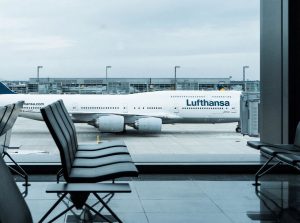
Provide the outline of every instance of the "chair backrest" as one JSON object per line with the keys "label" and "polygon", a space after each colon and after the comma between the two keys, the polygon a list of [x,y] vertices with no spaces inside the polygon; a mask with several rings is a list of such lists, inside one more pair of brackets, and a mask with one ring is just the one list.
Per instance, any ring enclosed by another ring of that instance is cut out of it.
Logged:
{"label": "chair backrest", "polygon": [[76,144],[77,146],[78,144],[77,135],[75,126],[72,119],[71,118],[63,102],[63,100],[58,100],[58,102],[63,112],[63,116],[64,115],[66,119],[69,124],[70,128],[72,129],[72,133],[73,133]]}
{"label": "chair backrest", "polygon": [[74,141],[72,136],[69,132],[57,108],[58,102],[55,102],[49,105],[51,108],[54,116],[57,122],[64,137],[67,143],[68,147],[68,152],[71,159],[74,160],[75,156],[75,155],[74,151],[76,150],[75,146],[73,142]]}
{"label": "chair backrest", "polygon": [[0,133],[1,131],[5,126],[6,122],[6,121],[3,120],[4,117],[6,112],[7,108],[5,105],[4,107],[0,107]]}
{"label": "chair backrest", "polygon": [[0,121],[0,136],[4,135],[7,132],[3,131],[5,130],[10,117],[11,117],[12,114],[15,106],[15,104],[10,104],[5,106],[6,108],[4,115],[3,115],[1,120]]}
{"label": "chair backrest", "polygon": [[50,133],[52,136],[59,150],[60,154],[63,171],[64,177],[67,182],[69,182],[69,176],[72,166],[74,159],[70,156],[68,143],[61,128],[58,123],[53,113],[52,109],[50,105],[47,106],[41,109],[41,113]]}
{"label": "chair backrest", "polygon": [[[0,107],[0,132],[3,127],[4,129],[5,122],[2,122],[3,117],[5,114],[7,107],[3,106],[5,107]],[[5,135],[1,136],[0,134],[0,154],[2,154],[5,148],[5,139],[6,139]]]}
{"label": "chair backrest", "polygon": [[9,144],[10,138],[10,133],[13,126],[16,121],[19,114],[23,106],[24,102],[25,101],[19,101],[19,102],[11,104],[5,106],[5,111],[3,115],[2,114],[2,118],[0,114],[0,154],[1,154],[8,148],[7,145]]}
{"label": "chair backrest", "polygon": [[295,135],[294,144],[295,146],[300,147],[300,121],[297,126]]}
{"label": "chair backrest", "polygon": [[1,134],[5,134],[7,132],[11,129],[12,129],[12,128],[16,121],[20,112],[23,107],[24,101],[19,101],[13,104],[13,109],[9,117],[6,125],[4,129],[3,129]]}
{"label": "chair backrest", "polygon": [[1,125],[1,121],[5,113],[6,109],[6,107],[4,106],[2,107],[1,105],[0,110],[0,123]]}
{"label": "chair backrest", "polygon": [[3,158],[0,156],[0,194],[0,222],[3,223],[31,223],[33,222],[31,214],[27,205],[13,178],[8,168],[4,162]]}
{"label": "chair backrest", "polygon": [[73,154],[75,155],[77,151],[78,143],[77,139],[76,130],[74,124],[69,115],[66,111],[66,109],[63,109],[64,106],[62,101],[60,100],[55,103],[55,104],[59,114],[61,118],[64,123],[64,124],[68,131],[69,135],[71,138],[73,146],[72,145],[73,150]]}

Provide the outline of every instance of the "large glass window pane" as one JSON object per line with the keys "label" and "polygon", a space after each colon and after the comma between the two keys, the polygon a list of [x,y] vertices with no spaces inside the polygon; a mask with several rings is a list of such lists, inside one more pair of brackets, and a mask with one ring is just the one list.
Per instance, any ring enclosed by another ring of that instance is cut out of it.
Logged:
{"label": "large glass window pane", "polygon": [[[1,79],[11,89],[20,95],[25,94],[34,98],[31,104],[25,104],[25,110],[38,110],[36,103],[42,103],[34,94],[54,94],[67,99],[69,95],[79,94],[77,102],[66,103],[76,122],[79,141],[83,143],[97,143],[101,141],[117,139],[124,140],[135,159],[139,161],[162,162],[250,162],[258,160],[259,152],[246,147],[246,140],[258,140],[257,134],[244,135],[237,132],[237,120],[229,121],[226,114],[240,111],[239,104],[230,107],[222,106],[227,100],[224,92],[251,92],[257,96],[255,103],[259,101],[259,28],[259,0],[214,0],[206,1],[202,0],[174,1],[169,0],[87,1],[80,0],[70,1],[30,1],[20,1],[14,0],[1,2],[0,13]],[[58,151],[44,123],[30,119],[19,118],[12,132],[10,153],[19,154],[30,159],[45,161],[53,159],[58,161]],[[100,115],[117,115],[125,117],[126,133],[104,133],[98,127],[97,120]],[[143,118],[162,119],[163,124],[161,132],[145,134],[137,130],[137,123]],[[125,103],[123,95],[153,93],[157,91],[170,92],[166,98],[154,96],[150,99],[131,100]],[[244,112],[258,112],[250,99],[242,103]],[[243,120],[243,124],[252,127],[259,123],[250,123],[248,116]],[[106,95],[116,95],[119,99],[113,104],[111,99],[105,99]],[[1,106],[8,101],[9,96],[0,95]],[[91,95],[99,97],[91,100],[86,99]],[[211,101],[218,106],[210,106]],[[29,158],[33,155],[39,158]],[[205,95],[210,95],[208,100]]]}

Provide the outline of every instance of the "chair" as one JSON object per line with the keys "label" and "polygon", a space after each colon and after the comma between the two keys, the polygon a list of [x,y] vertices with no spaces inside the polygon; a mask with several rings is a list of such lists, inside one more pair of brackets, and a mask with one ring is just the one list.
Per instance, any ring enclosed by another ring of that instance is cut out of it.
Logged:
{"label": "chair", "polygon": [[[53,104],[40,109],[45,122],[51,134],[55,141],[60,153],[64,176],[67,182],[91,182],[89,181],[97,182],[112,179],[111,176],[115,174],[116,178],[121,177],[123,173],[128,176],[137,176],[137,170],[134,164],[130,162],[128,163],[117,163],[99,167],[81,168],[73,167],[74,158],[78,158],[73,155],[69,146],[71,144],[71,140],[69,136],[62,130],[64,125],[60,125],[59,121],[54,114],[52,110]],[[97,158],[103,157],[102,155]],[[93,169],[95,171],[89,171]]]}
{"label": "chair", "polygon": [[[255,181],[254,186],[259,186],[260,184],[258,181],[258,179],[283,162],[293,166],[295,164],[300,161],[300,122],[299,122],[296,130],[294,142],[293,144],[271,144],[255,141],[249,141],[248,140],[247,145],[251,147],[259,150],[264,154],[268,156],[269,156],[269,158],[265,163],[257,172],[255,175]],[[278,160],[272,165],[268,165],[276,158]]]}
{"label": "chair", "polygon": [[[80,208],[84,205],[89,208],[85,203],[90,193],[93,193],[99,201],[111,214],[118,222],[122,222],[97,193],[94,188],[85,192],[83,188],[87,188],[86,184],[81,183],[86,183],[89,185],[94,185],[92,183],[96,183],[108,180],[114,180],[120,177],[137,177],[138,172],[135,166],[132,162],[115,163],[94,167],[74,167],[74,162],[77,158],[73,153],[74,150],[72,140],[66,129],[62,120],[57,112],[55,103],[54,103],[41,109],[42,116],[59,150],[61,159],[63,175],[68,185],[71,183],[76,183],[75,189],[68,192],[64,192],[65,196],[71,193],[71,198],[76,208]],[[108,184],[108,188],[112,188],[110,192],[113,193],[124,192],[124,187],[118,191],[118,184]],[[63,198],[60,198],[46,214],[42,219],[43,221],[51,211],[61,202]],[[56,189],[50,189],[49,192],[55,193]],[[130,192],[130,190],[125,188],[125,192]],[[101,159],[105,157],[101,156],[96,159]],[[85,160],[95,160],[91,158]],[[113,188],[117,186],[117,190]],[[59,183],[56,187],[59,187]],[[69,186],[65,186],[64,188]],[[70,210],[68,209],[64,211]]]}
{"label": "chair", "polygon": [[[69,124],[60,106],[57,101],[48,106],[50,106],[55,117],[62,131],[64,136],[68,142],[69,155],[74,158],[73,167],[79,167],[83,168],[92,167],[98,167],[107,165],[111,164],[120,163],[133,162],[126,147],[109,147],[96,150],[92,150],[78,151],[76,141],[77,143],[76,135]],[[57,180],[58,182],[61,175],[62,175],[62,171],[60,171],[57,176]]]}
{"label": "chair", "polygon": [[2,157],[0,157],[0,191],[1,189],[0,198],[0,223],[33,223],[32,217],[28,207],[12,176]]}
{"label": "chair", "polygon": [[[24,102],[25,101],[19,101],[19,102],[5,106],[5,111],[1,119],[0,128],[0,137],[6,137],[6,135],[12,128],[23,106]],[[19,175],[25,179],[25,186],[29,186],[28,180],[28,176],[26,172],[24,170],[10,155],[7,151],[7,146],[6,148],[5,142],[5,138],[4,141],[2,149],[0,152],[3,158],[6,156],[14,163],[16,168],[8,167],[12,170]]]}
{"label": "chair", "polygon": [[290,165],[296,166],[294,165],[299,162],[300,162],[300,122],[299,122],[297,127],[295,135],[294,143],[293,145],[295,149],[294,149],[292,153],[285,153],[277,154],[276,157],[282,161]]}

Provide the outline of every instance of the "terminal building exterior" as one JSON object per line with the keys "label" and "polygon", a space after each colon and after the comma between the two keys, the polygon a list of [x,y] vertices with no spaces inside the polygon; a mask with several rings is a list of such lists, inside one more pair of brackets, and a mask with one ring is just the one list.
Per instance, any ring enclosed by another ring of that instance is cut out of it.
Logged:
{"label": "terminal building exterior", "polygon": [[128,94],[151,91],[174,90],[222,90],[220,89],[229,90],[243,90],[246,86],[246,91],[253,92],[259,92],[259,81],[246,81],[245,83],[242,81],[234,81],[229,78],[176,78],[176,82],[174,78],[94,78],[30,78],[29,81],[5,81],[4,83],[14,91],[17,93],[25,93],[32,94],[30,93],[51,94]]}

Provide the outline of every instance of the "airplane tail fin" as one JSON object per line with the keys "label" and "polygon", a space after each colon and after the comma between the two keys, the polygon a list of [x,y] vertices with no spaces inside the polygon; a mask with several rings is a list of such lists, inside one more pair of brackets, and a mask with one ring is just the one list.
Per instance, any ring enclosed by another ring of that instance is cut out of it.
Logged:
{"label": "airplane tail fin", "polygon": [[0,94],[17,94],[14,92],[1,82],[0,83]]}

